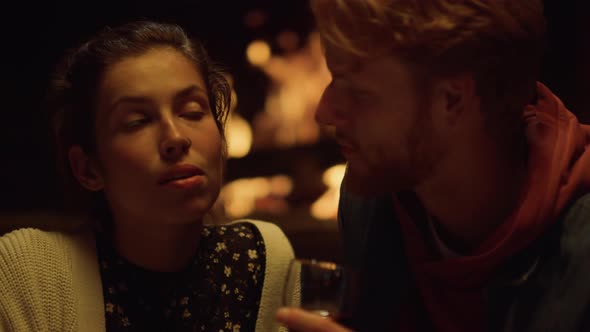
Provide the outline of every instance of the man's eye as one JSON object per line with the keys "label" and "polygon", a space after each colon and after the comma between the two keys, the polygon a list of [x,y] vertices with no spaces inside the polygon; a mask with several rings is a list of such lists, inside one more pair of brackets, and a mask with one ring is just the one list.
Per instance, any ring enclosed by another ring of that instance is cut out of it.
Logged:
{"label": "man's eye", "polygon": [[366,91],[358,90],[354,89],[350,89],[348,92],[348,94],[354,101],[358,102],[362,102],[369,101],[371,98],[371,94]]}

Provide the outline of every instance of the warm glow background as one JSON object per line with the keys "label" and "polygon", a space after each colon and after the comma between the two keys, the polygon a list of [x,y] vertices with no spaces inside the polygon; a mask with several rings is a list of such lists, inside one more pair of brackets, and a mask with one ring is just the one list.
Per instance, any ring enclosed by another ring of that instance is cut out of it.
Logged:
{"label": "warm glow background", "polygon": [[[282,31],[277,37],[277,42],[285,49],[279,54],[273,54],[269,42],[259,39],[253,40],[248,44],[244,53],[248,62],[254,69],[264,73],[271,84],[265,92],[264,108],[255,114],[251,123],[239,115],[239,97],[235,90],[232,91],[233,100],[230,115],[226,129],[230,158],[242,158],[258,150],[268,150],[280,153],[286,148],[317,144],[320,139],[320,128],[314,119],[314,114],[323,90],[330,81],[330,74],[327,68],[321,47],[318,33],[313,31],[305,38],[292,31]],[[226,184],[222,190],[217,208],[226,217],[230,219],[243,218],[258,214],[269,214],[284,218],[295,208],[306,210],[310,218],[320,221],[335,221],[339,194],[340,183],[344,173],[344,165],[337,165],[321,170],[324,188],[323,193],[305,206],[294,207],[290,199],[294,184],[292,176],[285,174],[238,178]],[[262,11],[246,14],[246,18],[261,15]],[[302,38],[308,40],[300,47],[296,46]],[[233,89],[233,78],[229,79]]]}
{"label": "warm glow background", "polygon": [[[63,228],[68,223],[60,207],[62,197],[51,151],[48,146],[47,123],[41,106],[52,69],[65,50],[77,44],[105,26],[141,19],[178,23],[192,35],[202,40],[213,58],[227,67],[234,90],[232,112],[226,128],[229,150],[225,183],[210,222],[223,222],[237,218],[257,218],[271,221],[282,227],[293,243],[298,256],[336,259],[338,243],[336,216],[339,187],[344,168],[344,160],[325,129],[317,126],[312,118],[323,89],[330,79],[322,54],[313,19],[306,0],[218,0],[74,1],[66,0],[57,2],[37,2],[32,10],[29,2],[12,2],[9,13],[17,28],[7,29],[4,41],[8,48],[2,77],[7,84],[3,89],[3,127],[0,131],[2,200],[0,233],[19,227]],[[566,105],[586,121],[590,121],[585,81],[589,74],[588,35],[585,12],[569,2],[560,0],[544,0],[548,19],[549,45],[541,80],[561,97]]]}

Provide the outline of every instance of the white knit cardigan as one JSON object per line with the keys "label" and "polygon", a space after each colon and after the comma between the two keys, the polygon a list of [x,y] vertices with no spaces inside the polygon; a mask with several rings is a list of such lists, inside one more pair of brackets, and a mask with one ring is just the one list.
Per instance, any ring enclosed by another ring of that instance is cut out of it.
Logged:
{"label": "white knit cardigan", "polygon": [[[94,237],[91,232],[72,234],[49,232],[29,228],[15,231],[0,237],[0,331],[89,331],[105,331],[105,319],[102,286],[99,270]],[[250,220],[239,220],[254,224],[262,235],[266,248],[266,270],[259,311],[256,324],[256,331],[286,331],[274,318],[276,310],[280,307],[283,289],[289,264],[294,255],[291,245],[284,234],[277,226],[270,223]]]}

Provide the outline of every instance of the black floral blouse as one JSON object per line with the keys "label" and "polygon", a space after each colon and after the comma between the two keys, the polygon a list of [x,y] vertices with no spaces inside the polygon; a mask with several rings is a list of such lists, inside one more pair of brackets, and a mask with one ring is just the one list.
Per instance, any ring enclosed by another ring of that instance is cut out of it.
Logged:
{"label": "black floral blouse", "polygon": [[260,302],[264,277],[266,252],[262,237],[254,225],[246,222],[223,226],[204,226],[199,250],[192,264],[184,271],[175,273],[155,272],[146,270],[134,265],[118,255],[108,237],[97,235],[97,245],[105,307],[106,331],[229,331],[234,332],[254,331]]}

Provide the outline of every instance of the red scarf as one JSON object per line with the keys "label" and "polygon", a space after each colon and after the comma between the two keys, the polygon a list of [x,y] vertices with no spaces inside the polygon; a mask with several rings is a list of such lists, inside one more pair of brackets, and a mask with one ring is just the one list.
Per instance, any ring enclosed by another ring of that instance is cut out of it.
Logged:
{"label": "red scarf", "polygon": [[486,320],[486,308],[483,296],[483,290],[501,264],[537,239],[552,223],[556,222],[560,214],[569,203],[590,190],[590,126],[579,124],[576,118],[548,88],[538,82],[538,102],[534,105],[528,105],[523,112],[529,149],[528,178],[523,199],[507,220],[469,256],[439,260],[431,258],[422,234],[414,223],[397,203],[396,209],[401,225],[412,271],[429,317],[438,332],[463,332],[484,331],[489,324]]}

